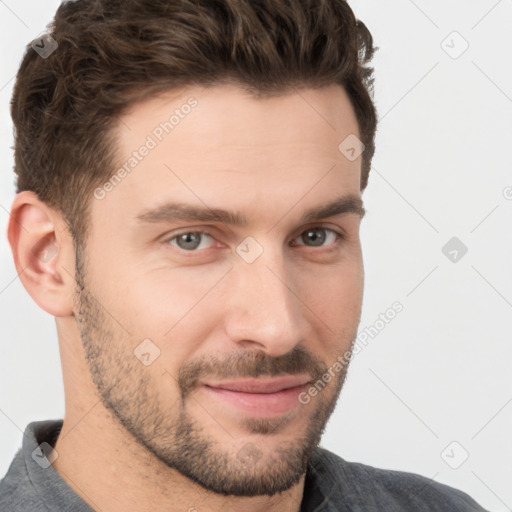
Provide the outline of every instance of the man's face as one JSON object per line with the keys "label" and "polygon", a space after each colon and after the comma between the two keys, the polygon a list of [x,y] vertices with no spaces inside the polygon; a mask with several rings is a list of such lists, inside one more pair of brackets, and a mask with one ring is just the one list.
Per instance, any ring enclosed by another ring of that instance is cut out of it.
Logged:
{"label": "man's face", "polygon": [[[125,171],[92,197],[91,222],[84,260],[77,261],[77,279],[82,288],[75,314],[91,375],[105,406],[132,435],[166,464],[213,492],[250,496],[282,492],[300,479],[338,398],[347,368],[332,370],[337,358],[351,348],[360,319],[363,283],[363,268],[359,234],[361,216],[353,206],[340,214],[304,215],[346,197],[360,199],[360,159],[347,159],[337,147],[346,137],[358,134],[357,123],[345,92],[339,86],[305,90],[270,99],[254,99],[233,86],[219,86],[207,89],[196,87],[168,93],[136,105],[123,116],[117,130],[119,168],[126,162]],[[221,209],[245,217],[246,224],[210,217],[188,218],[184,209],[162,208],[172,202],[214,213]],[[331,367],[331,375],[316,394],[306,392]]]}

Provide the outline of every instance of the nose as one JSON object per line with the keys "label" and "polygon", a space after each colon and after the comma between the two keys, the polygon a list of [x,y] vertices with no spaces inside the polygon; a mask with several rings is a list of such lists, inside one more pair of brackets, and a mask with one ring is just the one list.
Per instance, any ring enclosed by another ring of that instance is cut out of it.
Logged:
{"label": "nose", "polygon": [[256,261],[249,263],[241,260],[237,261],[229,277],[226,308],[225,327],[228,337],[235,343],[246,348],[257,348],[274,357],[285,354],[307,339],[310,327],[306,316],[308,307],[301,300],[298,283],[293,282],[292,273],[282,254],[270,256],[266,250]]}

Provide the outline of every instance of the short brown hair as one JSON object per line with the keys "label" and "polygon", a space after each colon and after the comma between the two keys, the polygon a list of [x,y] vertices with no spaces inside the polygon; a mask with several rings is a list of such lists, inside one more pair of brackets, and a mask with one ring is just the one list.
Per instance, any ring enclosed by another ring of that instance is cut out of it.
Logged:
{"label": "short brown hair", "polygon": [[49,28],[51,37],[58,43],[58,48],[46,58],[41,58],[29,44],[18,72],[13,95],[11,112],[15,127],[15,167],[17,191],[33,190],[41,200],[63,213],[77,246],[85,243],[92,190],[109,178],[115,168],[115,155],[112,128],[119,115],[130,105],[152,94],[191,85],[211,86],[225,82],[239,85],[258,98],[281,94],[291,89],[339,84],[346,90],[357,117],[361,140],[365,146],[362,161],[361,191],[366,187],[373,153],[377,118],[372,98],[373,70],[367,66],[374,52],[372,37],[365,25],[357,20],[345,0],[78,0],[61,3]]}

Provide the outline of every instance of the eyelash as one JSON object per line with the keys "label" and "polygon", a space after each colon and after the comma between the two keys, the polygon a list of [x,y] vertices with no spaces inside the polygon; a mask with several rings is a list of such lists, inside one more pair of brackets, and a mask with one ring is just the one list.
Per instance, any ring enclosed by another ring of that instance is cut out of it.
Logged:
{"label": "eyelash", "polygon": [[[336,237],[335,241],[329,245],[315,246],[308,246],[304,244],[297,244],[297,245],[311,248],[324,249],[332,247],[326,251],[333,250],[342,241],[346,239],[345,233],[323,226],[313,226],[313,227],[306,229],[299,234],[294,240],[310,230],[319,229],[333,233]],[[194,253],[198,253],[202,251],[207,251],[211,247],[204,249],[197,249],[189,250],[183,249],[171,243],[172,241],[185,234],[193,234],[206,235],[215,241],[215,237],[206,231],[185,230],[175,234],[171,237],[168,237],[162,241],[164,245],[172,245],[180,252],[193,254]]]}

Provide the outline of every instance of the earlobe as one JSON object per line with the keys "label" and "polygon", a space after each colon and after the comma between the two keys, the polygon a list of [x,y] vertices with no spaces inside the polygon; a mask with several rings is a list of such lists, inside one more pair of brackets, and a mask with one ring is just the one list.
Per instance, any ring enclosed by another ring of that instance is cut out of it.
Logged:
{"label": "earlobe", "polygon": [[8,237],[14,260],[17,273],[25,288],[37,304],[46,311],[56,317],[72,316],[73,312],[72,298],[75,285],[74,270],[74,250],[72,240],[61,214],[38,199],[37,195],[29,190],[18,193],[12,204],[8,230]]}

